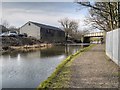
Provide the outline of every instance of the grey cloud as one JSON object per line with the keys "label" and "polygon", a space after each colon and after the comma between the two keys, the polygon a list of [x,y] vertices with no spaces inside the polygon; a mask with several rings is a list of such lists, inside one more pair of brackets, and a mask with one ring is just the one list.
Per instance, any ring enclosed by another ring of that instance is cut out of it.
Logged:
{"label": "grey cloud", "polygon": [[84,19],[87,12],[87,9],[84,9],[81,14],[80,10],[79,12],[76,12],[77,5],[74,3],[49,3],[51,2],[47,3],[22,3],[24,2],[20,3],[15,3],[15,2],[13,3],[3,3],[3,15],[4,19],[6,19],[9,23],[10,21],[10,24],[18,27],[22,25],[28,21],[29,21],[29,20],[38,22],[51,25],[56,26],[60,26],[60,24],[58,22],[59,19],[66,17],[74,19],[79,19],[81,23],[79,24],[82,25],[84,24]]}

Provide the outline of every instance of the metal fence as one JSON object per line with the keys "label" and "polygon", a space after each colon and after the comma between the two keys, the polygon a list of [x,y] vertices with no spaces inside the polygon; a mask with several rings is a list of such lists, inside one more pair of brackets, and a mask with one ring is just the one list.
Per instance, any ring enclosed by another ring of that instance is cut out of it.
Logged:
{"label": "metal fence", "polygon": [[107,31],[106,38],[106,52],[107,56],[111,59],[117,64],[120,66],[120,28],[118,29],[116,29],[112,31],[108,32]]}

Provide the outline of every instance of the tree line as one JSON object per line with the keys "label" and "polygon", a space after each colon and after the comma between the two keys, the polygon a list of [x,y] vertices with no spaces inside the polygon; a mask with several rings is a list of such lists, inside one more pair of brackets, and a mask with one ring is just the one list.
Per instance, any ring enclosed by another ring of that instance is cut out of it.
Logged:
{"label": "tree line", "polygon": [[92,23],[93,28],[98,28],[99,30],[103,30],[107,32],[115,29],[120,27],[120,11],[119,13],[120,7],[120,2],[96,2],[93,4],[92,4],[89,2],[78,2],[80,1],[76,2],[80,5],[87,7],[91,8],[90,9],[89,11],[91,16],[89,18],[89,23]]}
{"label": "tree line", "polygon": [[[98,29],[106,32],[111,31],[115,29],[120,28],[120,2],[94,2],[94,4],[92,4],[89,2],[81,2],[77,1],[76,3],[80,5],[81,6],[88,7],[89,9],[90,17],[88,17],[85,21],[88,23],[86,24],[91,24],[91,30]],[[78,31],[78,22],[74,20],[71,20],[67,18],[63,18],[65,19],[62,19],[58,21],[61,25],[63,30],[65,31],[66,35],[66,40],[68,39],[69,35],[74,38],[76,39],[81,38],[84,33],[85,35],[85,32],[89,31],[87,30],[86,30],[83,32]]]}

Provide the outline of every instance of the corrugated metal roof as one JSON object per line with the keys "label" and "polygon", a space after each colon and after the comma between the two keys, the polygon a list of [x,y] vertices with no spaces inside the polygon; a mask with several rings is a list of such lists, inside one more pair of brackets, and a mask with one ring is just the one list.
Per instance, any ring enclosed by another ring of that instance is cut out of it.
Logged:
{"label": "corrugated metal roof", "polygon": [[59,28],[51,26],[38,23],[29,21],[32,23],[38,26],[39,27],[50,29],[54,30],[58,30],[63,31]]}

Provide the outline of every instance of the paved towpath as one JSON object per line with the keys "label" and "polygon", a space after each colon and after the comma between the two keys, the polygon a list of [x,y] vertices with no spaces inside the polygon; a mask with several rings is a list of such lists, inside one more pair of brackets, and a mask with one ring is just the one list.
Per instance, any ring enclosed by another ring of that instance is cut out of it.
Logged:
{"label": "paved towpath", "polygon": [[106,57],[105,52],[104,45],[97,45],[95,46],[91,49],[90,50],[85,52],[81,55],[76,58],[73,62],[71,66],[70,66],[72,74],[71,77],[70,87],[73,88],[117,88],[119,83],[118,80],[118,66],[110,60],[108,59],[110,58]]}

